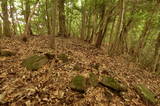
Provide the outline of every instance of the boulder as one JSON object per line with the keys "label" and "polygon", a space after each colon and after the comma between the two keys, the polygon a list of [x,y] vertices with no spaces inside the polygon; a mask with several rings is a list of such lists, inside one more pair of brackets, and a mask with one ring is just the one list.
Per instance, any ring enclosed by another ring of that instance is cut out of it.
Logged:
{"label": "boulder", "polygon": [[111,77],[103,76],[101,82],[100,83],[105,86],[111,89],[119,92],[122,91],[126,91],[126,88],[116,80],[115,79]]}
{"label": "boulder", "polygon": [[97,86],[99,81],[98,80],[98,76],[93,73],[89,73],[89,76],[88,81],[89,85],[93,86],[93,87]]}
{"label": "boulder", "polygon": [[85,92],[87,87],[86,84],[86,79],[82,76],[78,75],[74,77],[71,81],[70,86],[72,90],[77,91],[83,93]]}
{"label": "boulder", "polygon": [[141,96],[142,100],[147,104],[155,105],[157,100],[156,100],[155,96],[156,98],[156,96],[153,92],[143,85],[139,84],[141,85],[137,85],[136,88],[137,93]]}
{"label": "boulder", "polygon": [[37,70],[47,63],[48,62],[48,58],[46,56],[42,55],[42,56],[35,55],[30,57],[29,57],[24,60],[23,59],[22,65],[28,69],[29,70]]}

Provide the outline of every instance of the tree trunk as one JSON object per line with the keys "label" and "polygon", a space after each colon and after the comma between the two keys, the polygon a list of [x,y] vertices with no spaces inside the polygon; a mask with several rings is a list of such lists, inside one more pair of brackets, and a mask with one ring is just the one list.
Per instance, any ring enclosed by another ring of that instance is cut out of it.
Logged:
{"label": "tree trunk", "polygon": [[121,12],[120,10],[119,22],[117,26],[118,26],[117,29],[117,31],[114,43],[110,51],[111,53],[110,54],[116,53],[120,53],[121,55],[121,49],[122,45],[120,45],[122,41],[120,40],[123,38],[123,34],[122,34],[124,27],[124,23],[125,9],[125,0],[120,0],[120,8]]}
{"label": "tree trunk", "polygon": [[58,0],[59,16],[59,31],[58,35],[64,37],[68,37],[67,34],[66,29],[65,16],[65,10],[64,9],[65,5],[63,4],[65,4],[65,0]]}
{"label": "tree trunk", "polygon": [[56,48],[55,45],[56,47],[55,43],[56,29],[56,12],[57,8],[56,4],[57,6],[57,1],[56,0],[52,0],[52,14],[51,12],[52,16],[52,28],[51,33],[52,31],[51,41],[50,45],[52,49],[55,49]]}
{"label": "tree trunk", "polygon": [[2,0],[1,6],[3,15],[3,35],[7,37],[11,37],[12,33],[11,32],[11,28],[9,20],[8,11],[8,6],[7,8],[8,4],[7,1],[9,0]]}
{"label": "tree trunk", "polygon": [[137,60],[137,62],[143,49],[145,45],[146,39],[147,36],[150,31],[151,18],[147,21],[146,22],[144,28],[140,37],[138,41],[137,45],[134,49],[133,55],[136,57]]}
{"label": "tree trunk", "polygon": [[[82,19],[81,26],[81,39],[84,40],[86,36],[86,29],[87,29],[86,25],[87,21],[86,20],[87,16],[86,18],[86,13],[85,0],[82,8],[82,17],[81,21]],[[89,36],[88,34],[87,36]]]}
{"label": "tree trunk", "polygon": [[2,36],[2,25],[0,21],[0,39]]}
{"label": "tree trunk", "polygon": [[156,72],[160,72],[160,32],[159,34],[156,41],[155,48],[154,62],[153,67],[153,71]]}
{"label": "tree trunk", "polygon": [[52,34],[51,33],[51,26],[50,21],[51,23],[51,18],[49,14],[50,14],[49,11],[49,6],[48,6],[50,2],[48,1],[50,0],[46,0],[46,12],[47,20],[46,18],[47,25],[48,35]]}
{"label": "tree trunk", "polygon": [[100,27],[99,25],[99,30],[97,34],[98,34],[98,35],[95,46],[98,48],[100,48],[103,40],[105,36],[108,26],[109,22],[111,18],[112,13],[115,7],[112,7],[109,11],[108,9],[108,13],[107,11],[104,7],[104,10],[101,12],[103,12],[101,18],[100,25],[99,23]]}
{"label": "tree trunk", "polygon": [[12,0],[10,0],[10,14],[12,21],[13,34],[16,35],[17,33],[17,25],[15,24],[14,11],[16,10],[14,5],[14,1]]}
{"label": "tree trunk", "polygon": [[31,28],[31,24],[29,22],[28,24],[29,17],[31,13],[30,4],[30,0],[26,0],[25,3],[25,21],[27,28],[26,32],[27,31],[26,33],[25,31],[26,35],[33,35]]}
{"label": "tree trunk", "polygon": [[[31,19],[34,13],[39,2],[39,0],[37,0],[32,10],[29,15],[28,17],[27,15],[27,19],[29,19],[25,21],[28,21],[26,23],[24,32],[23,37],[23,41],[26,41],[27,40],[27,36],[32,35],[33,35],[31,30],[30,27],[31,29],[30,25]],[[26,11],[28,11],[27,9]],[[28,13],[27,12],[27,14],[28,14]],[[29,35],[29,33],[30,33],[30,34]]]}

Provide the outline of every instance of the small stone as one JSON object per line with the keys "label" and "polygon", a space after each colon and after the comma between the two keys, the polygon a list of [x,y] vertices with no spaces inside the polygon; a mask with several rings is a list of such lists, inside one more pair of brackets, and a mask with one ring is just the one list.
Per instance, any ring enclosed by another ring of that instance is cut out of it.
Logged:
{"label": "small stone", "polygon": [[70,86],[72,90],[77,91],[83,93],[86,91],[86,80],[83,76],[77,75],[79,76],[75,76],[71,81],[71,82]]}
{"label": "small stone", "polygon": [[157,101],[155,97],[157,96],[153,93],[153,92],[143,85],[137,85],[136,88],[137,93],[138,93],[146,104],[148,104],[155,105]]}

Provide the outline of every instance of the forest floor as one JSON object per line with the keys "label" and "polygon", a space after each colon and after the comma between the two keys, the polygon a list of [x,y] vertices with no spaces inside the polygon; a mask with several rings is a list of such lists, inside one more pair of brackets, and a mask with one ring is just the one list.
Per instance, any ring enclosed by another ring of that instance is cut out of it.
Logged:
{"label": "forest floor", "polygon": [[[130,62],[122,56],[109,57],[103,49],[96,49],[91,45],[84,42],[73,39],[56,38],[56,51],[49,48],[49,40],[47,36],[42,36],[40,37],[31,37],[28,42],[25,43],[19,40],[12,38],[5,38],[0,40],[1,48],[9,50],[16,52],[16,56],[6,57],[0,57],[0,102],[6,105],[17,106],[37,106],[44,105],[61,106],[61,105],[92,106],[145,106],[144,102],[142,101],[140,97],[136,92],[134,88],[135,84],[144,84],[149,88],[156,94],[158,99],[160,96],[160,76],[157,76],[146,70],[140,68],[139,66],[132,62]],[[123,94],[123,97],[113,93],[109,97],[104,93],[106,89],[100,85],[95,87],[88,88],[87,92],[82,94],[71,90],[69,86],[70,81],[75,75],[79,74],[85,76],[87,76],[90,71],[100,76],[105,75],[111,76],[123,83],[127,86],[127,92]],[[48,53],[54,53],[56,56],[61,53],[65,53],[70,59],[69,63],[64,63],[61,61],[55,61],[55,59],[49,62],[37,71],[30,71],[20,65],[24,59],[35,54],[43,54]],[[78,71],[73,70],[74,65],[77,63],[81,65],[81,69]],[[99,69],[97,70],[90,66],[94,63],[99,63],[100,65]]]}

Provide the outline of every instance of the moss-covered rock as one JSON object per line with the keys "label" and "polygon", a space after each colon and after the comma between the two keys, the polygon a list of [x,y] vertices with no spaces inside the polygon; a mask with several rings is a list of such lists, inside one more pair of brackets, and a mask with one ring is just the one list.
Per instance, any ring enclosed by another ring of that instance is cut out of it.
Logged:
{"label": "moss-covered rock", "polygon": [[57,58],[63,61],[65,63],[69,61],[69,59],[67,55],[62,53],[63,54],[60,54],[56,57],[59,57]]}
{"label": "moss-covered rock", "polygon": [[36,70],[40,68],[48,62],[48,61],[47,57],[42,55],[42,56],[41,56],[36,55],[32,56],[24,60],[23,59],[22,65],[25,67],[29,70]]}
{"label": "moss-covered rock", "polygon": [[93,86],[94,87],[98,85],[98,76],[93,73],[89,73],[89,76],[88,81],[89,85]]}
{"label": "moss-covered rock", "polygon": [[141,96],[142,100],[147,104],[155,105],[157,101],[155,97],[156,96],[153,92],[143,85],[137,85],[136,88],[137,93]]}
{"label": "moss-covered rock", "polygon": [[7,56],[5,57],[9,56],[13,56],[17,53],[7,50],[1,50],[0,52],[0,56]]}
{"label": "moss-covered rock", "polygon": [[79,76],[75,76],[71,81],[71,82],[70,86],[72,90],[77,91],[83,93],[85,92],[87,87],[86,84],[86,80],[83,76],[77,75]]}
{"label": "moss-covered rock", "polygon": [[115,79],[111,77],[103,76],[101,82],[100,83],[107,87],[119,92],[120,91],[126,91],[126,88],[116,80]]}

